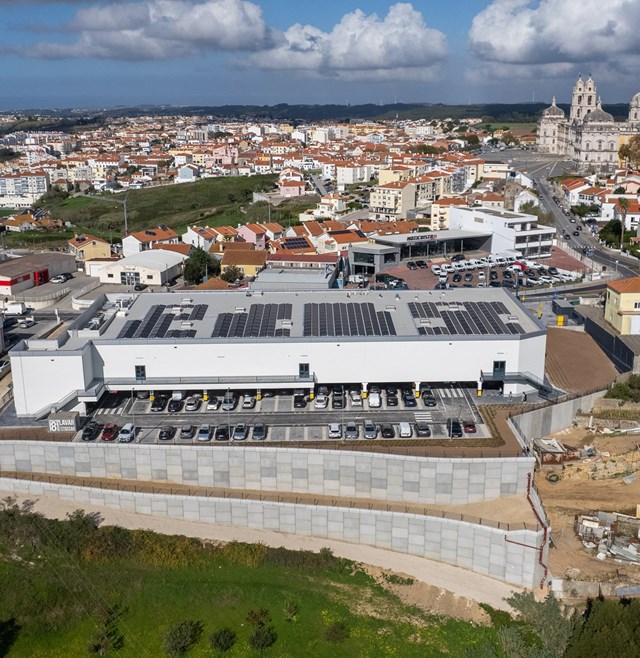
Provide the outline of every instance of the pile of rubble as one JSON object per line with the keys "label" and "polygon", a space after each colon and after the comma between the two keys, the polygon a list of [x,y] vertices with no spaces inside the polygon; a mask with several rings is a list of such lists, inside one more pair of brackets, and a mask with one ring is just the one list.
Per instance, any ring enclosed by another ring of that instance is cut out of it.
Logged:
{"label": "pile of rubble", "polygon": [[593,515],[577,515],[575,520],[574,529],[586,550],[596,552],[596,557],[600,560],[611,558],[622,564],[629,564],[640,565],[640,519],[617,513],[597,512]]}

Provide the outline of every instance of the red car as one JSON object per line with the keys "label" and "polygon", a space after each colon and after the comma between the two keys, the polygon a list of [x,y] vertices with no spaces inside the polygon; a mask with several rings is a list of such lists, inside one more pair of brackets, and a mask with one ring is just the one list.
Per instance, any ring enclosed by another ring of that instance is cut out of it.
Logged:
{"label": "red car", "polygon": [[114,423],[107,423],[104,427],[100,438],[104,441],[114,441],[118,434],[119,430],[118,426]]}
{"label": "red car", "polygon": [[463,429],[466,434],[475,434],[477,430],[476,431],[476,426],[474,422],[470,421],[465,421],[463,424]]}

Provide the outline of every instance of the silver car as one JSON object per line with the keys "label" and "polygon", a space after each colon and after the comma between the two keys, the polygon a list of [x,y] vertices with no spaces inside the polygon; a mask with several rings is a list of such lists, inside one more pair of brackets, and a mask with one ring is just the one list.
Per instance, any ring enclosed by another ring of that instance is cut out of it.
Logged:
{"label": "silver car", "polygon": [[365,420],[363,430],[364,430],[363,435],[365,439],[376,439],[378,435],[378,429],[377,425],[370,420]]}
{"label": "silver car", "polygon": [[359,428],[356,422],[352,421],[346,422],[345,431],[345,439],[354,440],[359,438]]}

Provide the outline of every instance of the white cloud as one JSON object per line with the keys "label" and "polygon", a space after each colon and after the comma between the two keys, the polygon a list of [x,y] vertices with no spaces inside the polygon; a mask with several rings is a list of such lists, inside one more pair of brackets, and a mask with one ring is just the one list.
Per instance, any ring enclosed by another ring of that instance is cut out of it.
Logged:
{"label": "white cloud", "polygon": [[537,66],[536,72],[549,75],[563,74],[571,64],[610,63],[614,68],[628,56],[640,53],[640,40],[638,36],[640,25],[640,2],[632,0],[575,0],[495,0],[474,17],[469,34],[471,50],[481,61],[521,66],[520,72],[532,65]]}
{"label": "white cloud", "polygon": [[272,31],[265,25],[260,6],[246,0],[145,0],[138,2],[80,9],[73,20],[64,27],[64,31],[78,34],[76,41],[71,43],[41,42],[28,47],[23,53],[33,57],[52,58],[98,58],[128,60],[150,60],[169,59],[207,51],[253,51],[272,46]]}
{"label": "white cloud", "polygon": [[329,76],[347,80],[398,79],[430,80],[438,77],[440,65],[447,53],[446,36],[438,30],[427,27],[422,14],[414,9],[411,4],[399,3],[390,7],[386,16],[382,19],[376,14],[365,15],[360,9],[347,14],[327,33],[309,25],[295,24],[284,33],[279,43],[273,48],[252,56],[250,63],[263,69],[272,70],[296,70],[323,76]]}

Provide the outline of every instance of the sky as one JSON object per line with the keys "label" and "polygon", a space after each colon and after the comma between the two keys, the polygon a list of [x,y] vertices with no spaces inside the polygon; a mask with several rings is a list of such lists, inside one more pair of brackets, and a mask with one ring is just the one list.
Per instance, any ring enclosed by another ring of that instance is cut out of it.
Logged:
{"label": "sky", "polygon": [[592,74],[605,103],[628,102],[640,88],[640,0],[415,0],[408,2],[369,0],[0,0],[0,109],[53,108],[93,108],[143,104],[202,105],[301,103],[431,103],[550,102],[553,96],[568,103],[577,74]]}

